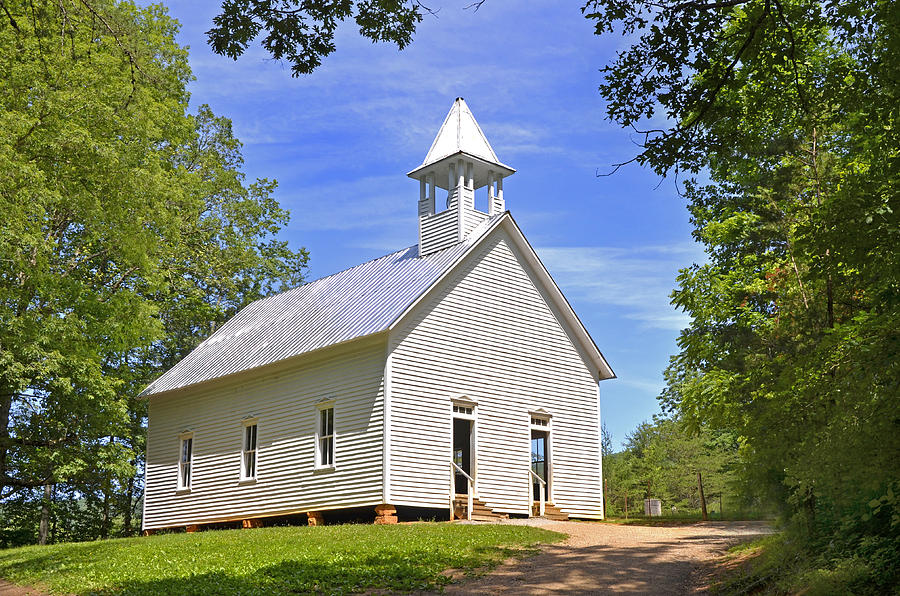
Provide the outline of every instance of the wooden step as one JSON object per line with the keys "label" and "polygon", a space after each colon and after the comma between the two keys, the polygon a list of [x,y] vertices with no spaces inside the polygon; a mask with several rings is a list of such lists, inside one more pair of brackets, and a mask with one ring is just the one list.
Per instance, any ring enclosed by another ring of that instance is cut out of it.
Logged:
{"label": "wooden step", "polygon": [[[508,515],[494,513],[484,502],[478,499],[473,499],[472,506],[472,521],[495,521],[502,518],[508,518]],[[468,495],[457,493],[454,500],[454,519],[467,519],[466,510],[468,506]]]}
{"label": "wooden step", "polygon": [[[543,517],[550,520],[559,521],[569,521],[569,515],[563,512],[552,503],[546,502],[544,509],[545,513]],[[532,509],[532,514],[536,517],[540,516],[540,501],[534,501]]]}

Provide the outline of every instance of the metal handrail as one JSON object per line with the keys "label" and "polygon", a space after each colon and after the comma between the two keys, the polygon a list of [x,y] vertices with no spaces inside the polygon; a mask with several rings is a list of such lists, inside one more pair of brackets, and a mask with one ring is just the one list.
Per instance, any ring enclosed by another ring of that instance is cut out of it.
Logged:
{"label": "metal handrail", "polygon": [[467,520],[471,521],[472,517],[474,490],[474,479],[452,460],[450,462],[450,489],[450,519],[453,520],[454,516],[454,510],[456,490],[455,489],[455,477],[457,473],[463,475],[467,480]]}
{"label": "metal handrail", "polygon": [[[534,478],[542,485],[540,491],[539,489],[540,497],[539,514],[542,518],[545,514],[545,489],[547,485],[547,482],[531,469],[529,471],[532,481],[529,485],[529,493],[533,490],[531,485]],[[533,495],[529,505],[529,511],[532,511],[532,507],[531,502],[533,502]]]}

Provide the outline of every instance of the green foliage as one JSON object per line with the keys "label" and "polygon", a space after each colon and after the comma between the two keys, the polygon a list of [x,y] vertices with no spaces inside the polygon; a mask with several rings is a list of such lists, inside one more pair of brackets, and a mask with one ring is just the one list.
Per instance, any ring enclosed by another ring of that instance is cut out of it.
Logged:
{"label": "green foliage", "polygon": [[483,526],[421,523],[390,526],[356,525],[272,528],[161,535],[147,538],[117,539],[108,541],[21,548],[0,552],[0,576],[21,584],[47,586],[53,593],[186,594],[237,593],[243,594],[350,593],[374,590],[419,591],[436,588],[450,580],[440,573],[449,568],[468,572],[498,563],[512,554],[522,553],[540,543],[561,540],[563,535],[532,527],[487,525]]}
{"label": "green foliage", "polygon": [[294,77],[310,73],[321,64],[321,60],[335,51],[334,34],[340,22],[352,16],[358,25],[360,34],[374,42],[392,42],[402,49],[408,45],[422,16],[419,2],[404,0],[363,0],[356,2],[349,0],[328,1],[321,0],[223,0],[220,14],[214,18],[214,27],[207,32],[209,44],[215,52],[236,60],[259,34],[265,32],[261,45],[277,60],[288,60]]}
{"label": "green foliage", "polygon": [[678,419],[662,418],[650,423],[642,423],[627,437],[624,450],[617,453],[605,452],[603,468],[607,489],[607,516],[625,516],[625,502],[627,497],[629,517],[642,515],[644,498],[658,498],[662,500],[663,514],[671,518],[698,515],[701,507],[697,474],[701,473],[709,511],[721,517],[726,506],[728,518],[758,513],[758,504],[743,498],[738,478],[739,446],[733,434],[703,428],[695,432]]}
{"label": "green foliage", "polygon": [[886,0],[744,0],[705,2],[595,0],[585,8],[601,34],[618,27],[634,40],[607,69],[601,92],[609,100],[609,117],[624,125],[638,126],[661,110],[669,121],[646,134],[644,149],[636,159],[660,172],[702,174],[683,183],[697,240],[705,245],[709,262],[682,270],[672,301],[693,317],[668,370],[663,405],[690,425],[733,432],[741,441],[745,486],[764,498],[780,502],[806,548],[815,553],[825,544],[841,544],[844,559],[867,560],[861,554],[869,540],[894,544],[900,532],[891,515],[877,526],[870,517],[895,508],[892,487],[900,475],[900,256],[900,225],[898,91],[900,76],[900,11]]}
{"label": "green foliage", "polygon": [[135,478],[142,464],[145,404],[135,397],[143,386],[189,351],[201,338],[247,302],[300,282],[308,255],[275,238],[289,217],[272,196],[276,184],[266,180],[245,183],[239,143],[232,135],[230,122],[202,105],[195,116],[188,113],[186,85],[191,77],[186,50],[173,41],[178,26],[159,5],[141,9],[130,3],[101,0],[72,3],[4,1],[0,29],[0,229],[0,499],[5,510],[26,505],[43,506],[45,527],[51,526],[54,503],[70,522],[83,510],[102,520],[98,527],[71,522],[83,532],[59,532],[58,538],[107,536],[117,515],[125,533],[131,532],[141,485]]}
{"label": "green foliage", "polygon": [[801,535],[794,529],[732,548],[738,554],[750,554],[751,558],[736,571],[730,572],[713,585],[714,592],[723,595],[800,593],[816,596],[825,596],[835,594],[878,595],[894,593],[898,580],[897,560],[900,555],[900,541],[868,537],[859,542],[844,539],[814,542],[815,548],[810,548],[809,537]]}

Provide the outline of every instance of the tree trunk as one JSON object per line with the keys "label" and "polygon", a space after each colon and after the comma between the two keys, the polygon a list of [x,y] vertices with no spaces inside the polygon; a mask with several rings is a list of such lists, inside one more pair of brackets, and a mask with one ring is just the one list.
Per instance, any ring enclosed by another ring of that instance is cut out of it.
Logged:
{"label": "tree trunk", "polygon": [[109,485],[108,481],[104,481],[102,491],[103,489],[103,513],[101,525],[100,536],[101,539],[105,539],[109,538],[110,512]]}
{"label": "tree trunk", "polygon": [[129,537],[132,533],[132,506],[134,494],[134,477],[133,475],[129,477],[125,493],[125,504],[122,534]]}
{"label": "tree trunk", "polygon": [[[58,518],[59,516],[55,515],[51,516],[50,531],[50,536],[49,538],[50,542],[55,544],[58,541],[57,536]],[[55,505],[57,494],[57,490],[58,486],[55,482],[52,486],[51,500],[51,504],[55,509]]]}
{"label": "tree trunk", "polygon": [[606,519],[607,515],[607,482],[604,478],[603,483],[603,506],[602,510],[603,518]]}
{"label": "tree trunk", "polygon": [[708,521],[708,515],[705,497],[703,488],[701,472],[700,474],[699,470],[697,474],[698,478],[698,482],[700,501],[702,517],[703,521]]}
{"label": "tree trunk", "polygon": [[42,501],[41,514],[39,529],[39,545],[46,545],[48,541],[51,503],[51,484],[48,483],[44,485],[44,493]]}
{"label": "tree trunk", "polygon": [[7,443],[9,436],[9,423],[13,392],[6,386],[0,383],[0,499],[4,496],[6,486],[5,479],[7,476],[7,458],[8,454]]}

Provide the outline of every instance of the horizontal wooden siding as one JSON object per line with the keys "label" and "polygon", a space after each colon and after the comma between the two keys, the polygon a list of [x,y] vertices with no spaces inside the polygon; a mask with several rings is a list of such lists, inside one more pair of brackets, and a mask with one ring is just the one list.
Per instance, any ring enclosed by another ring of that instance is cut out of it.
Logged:
{"label": "horizontal wooden siding", "polygon": [[453,276],[392,339],[390,482],[391,497],[395,504],[446,507],[449,484],[449,460],[451,456],[451,399],[462,395],[477,402],[477,495],[496,511],[523,514],[528,513],[530,450],[529,410],[543,409],[552,414],[552,498],[562,510],[576,516],[599,517],[603,509],[600,479],[599,403],[596,380],[517,255],[505,231],[499,230]]}
{"label": "horizontal wooden siding", "polygon": [[[297,512],[379,504],[382,500],[383,371],[385,351],[384,342],[370,345],[269,374],[263,372],[209,388],[184,391],[150,398],[144,527],[148,529]],[[323,399],[335,400],[335,470],[314,470],[316,406]],[[239,483],[243,419],[250,417],[258,418],[258,446],[257,483]],[[192,487],[189,493],[180,494],[176,492],[179,433],[193,431]]]}

